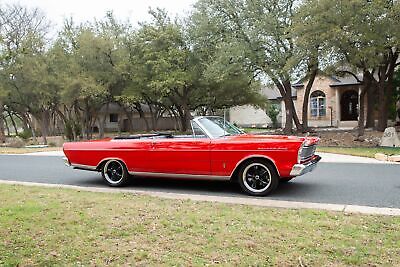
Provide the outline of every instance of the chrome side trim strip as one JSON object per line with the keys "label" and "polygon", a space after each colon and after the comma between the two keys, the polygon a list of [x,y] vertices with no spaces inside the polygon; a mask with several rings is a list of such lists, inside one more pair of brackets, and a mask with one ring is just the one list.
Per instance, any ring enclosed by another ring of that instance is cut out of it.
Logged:
{"label": "chrome side trim strip", "polygon": [[92,166],[79,164],[72,164],[70,165],[74,168],[86,170],[96,171],[97,167],[96,166]]}
{"label": "chrome side trim strip", "polygon": [[151,177],[173,178],[183,178],[190,179],[209,180],[215,180],[226,181],[230,180],[231,176],[223,176],[203,175],[183,174],[177,174],[163,173],[143,172],[136,172],[132,171],[134,172],[129,172],[129,174],[138,176]]}
{"label": "chrome side trim strip", "polygon": [[[234,149],[230,150],[218,149],[207,150],[203,149],[190,149],[168,150],[158,150],[158,151],[179,152],[254,152],[254,153],[262,151],[289,151],[288,149],[284,148],[258,148],[256,149]],[[79,149],[80,152],[81,151],[105,151],[122,152],[120,151],[129,152],[136,152],[141,151],[150,152],[154,152],[154,150],[150,148],[146,149],[134,149],[136,148],[128,149],[123,149],[117,148],[119,149]],[[78,151],[79,150],[74,150],[74,151]],[[203,140],[205,139],[207,138],[203,138]]]}
{"label": "chrome side trim strip", "polygon": [[[257,150],[262,151],[286,151],[289,149],[287,148],[266,148],[261,147],[257,148]],[[249,150],[247,151],[251,151],[253,150]]]}

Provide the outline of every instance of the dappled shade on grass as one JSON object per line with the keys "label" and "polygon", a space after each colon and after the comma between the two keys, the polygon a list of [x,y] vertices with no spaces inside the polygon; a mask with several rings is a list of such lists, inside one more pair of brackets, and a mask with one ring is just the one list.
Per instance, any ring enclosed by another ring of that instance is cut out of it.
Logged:
{"label": "dappled shade on grass", "polygon": [[142,265],[201,265],[218,263],[228,265],[296,265],[300,262],[305,265],[365,265],[369,264],[388,265],[400,265],[400,218],[396,217],[353,215],[323,211],[274,209],[239,205],[164,199],[131,194],[120,194],[81,192],[72,190],[2,185],[0,191],[0,265],[111,265],[134,263]]}

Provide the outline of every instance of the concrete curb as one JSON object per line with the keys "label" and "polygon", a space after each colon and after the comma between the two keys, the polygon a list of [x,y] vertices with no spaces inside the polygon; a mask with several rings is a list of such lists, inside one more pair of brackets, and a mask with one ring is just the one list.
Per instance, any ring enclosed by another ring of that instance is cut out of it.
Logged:
{"label": "concrete curb", "polygon": [[109,188],[85,187],[81,186],[54,184],[27,182],[0,180],[0,184],[32,186],[51,188],[58,188],[71,189],[81,191],[111,193],[124,193],[144,195],[169,199],[200,201],[224,203],[230,204],[249,205],[275,208],[298,209],[309,209],[333,211],[346,213],[376,215],[400,216],[400,209],[394,208],[387,208],[363,206],[354,205],[334,204],[317,203],[307,202],[285,201],[262,198],[229,197],[223,196],[214,196],[190,194],[171,193],[156,191],[150,191],[131,189]]}
{"label": "concrete curb", "polygon": [[319,162],[330,163],[349,163],[370,164],[398,164],[395,162],[382,161],[372,158],[363,157],[348,155],[342,154],[338,154],[322,152],[316,152],[316,154],[320,155],[323,159]]}

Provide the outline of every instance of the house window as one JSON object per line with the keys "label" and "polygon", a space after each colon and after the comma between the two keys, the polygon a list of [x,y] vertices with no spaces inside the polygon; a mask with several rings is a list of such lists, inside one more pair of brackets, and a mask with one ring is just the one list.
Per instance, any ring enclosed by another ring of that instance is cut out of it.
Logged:
{"label": "house window", "polygon": [[110,122],[116,123],[117,121],[118,123],[118,114],[110,114]]}
{"label": "house window", "polygon": [[310,103],[311,117],[322,117],[326,116],[326,98],[325,94],[321,91],[317,90],[319,91],[314,91],[311,95],[310,99]]}

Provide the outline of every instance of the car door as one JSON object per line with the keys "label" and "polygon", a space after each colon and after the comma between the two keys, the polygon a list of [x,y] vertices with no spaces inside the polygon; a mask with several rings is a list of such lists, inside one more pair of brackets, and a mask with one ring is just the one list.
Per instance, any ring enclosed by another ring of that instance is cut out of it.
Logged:
{"label": "car door", "polygon": [[152,151],[152,139],[131,139],[133,140],[125,139],[121,140],[112,140],[112,149],[108,149],[103,157],[104,158],[115,158],[120,159],[124,161],[127,167],[129,172],[145,172],[153,165],[150,159],[150,155]]}
{"label": "car door", "polygon": [[151,172],[166,174],[177,174],[200,175],[210,175],[210,144],[211,142],[209,138],[191,136],[179,137],[169,138],[154,139],[153,146],[150,157],[153,164],[151,167]]}

